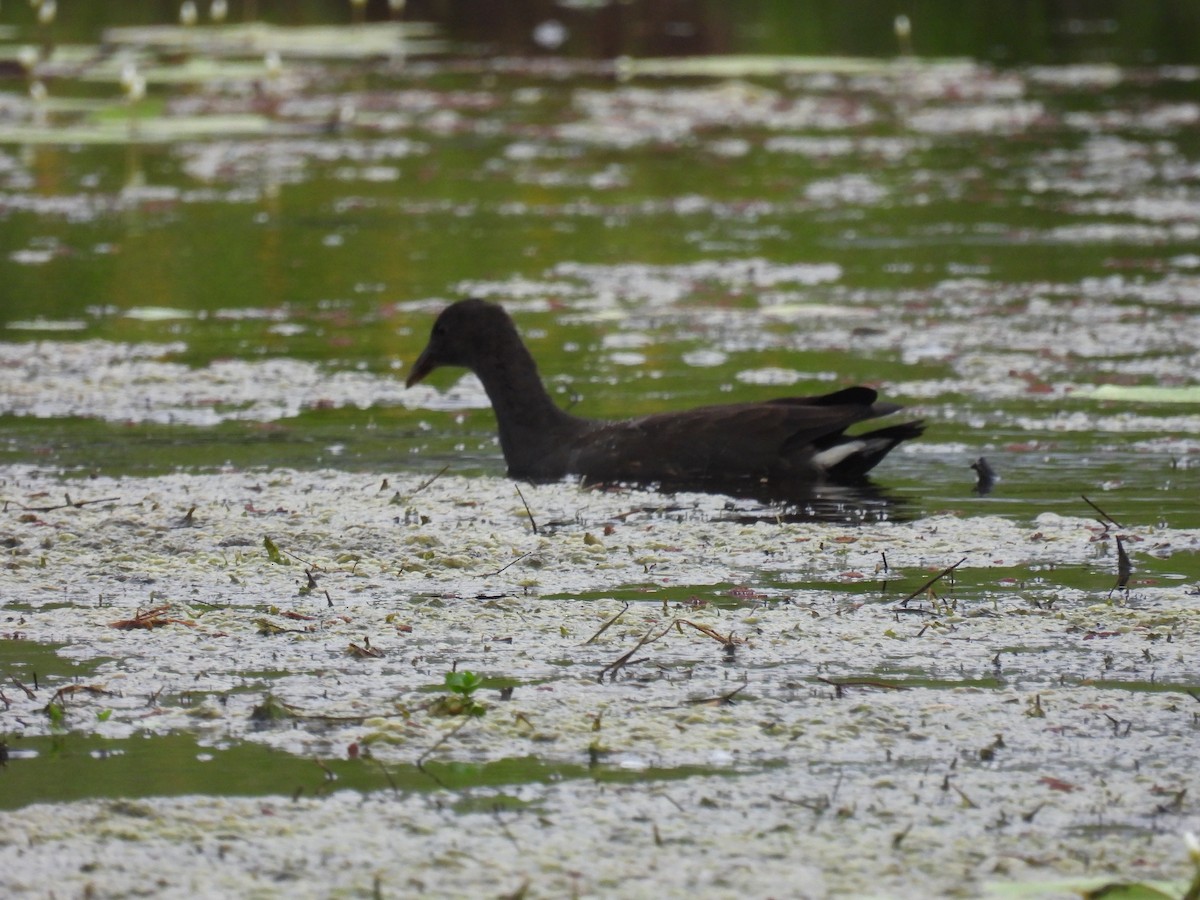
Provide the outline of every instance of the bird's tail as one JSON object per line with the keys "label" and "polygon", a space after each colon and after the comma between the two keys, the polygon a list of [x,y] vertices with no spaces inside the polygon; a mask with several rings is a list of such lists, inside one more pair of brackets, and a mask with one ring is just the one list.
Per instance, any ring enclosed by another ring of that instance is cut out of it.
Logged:
{"label": "bird's tail", "polygon": [[859,435],[843,436],[842,440],[818,453],[815,461],[825,469],[826,475],[830,480],[846,483],[861,480],[899,443],[919,436],[925,431],[925,422],[919,420],[889,426]]}

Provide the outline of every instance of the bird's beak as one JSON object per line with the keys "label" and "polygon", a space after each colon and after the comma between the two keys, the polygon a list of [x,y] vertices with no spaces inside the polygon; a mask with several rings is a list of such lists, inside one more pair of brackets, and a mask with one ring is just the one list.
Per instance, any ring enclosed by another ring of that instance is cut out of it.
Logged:
{"label": "bird's beak", "polygon": [[417,359],[412,368],[405,382],[407,389],[421,381],[432,371],[437,368],[437,364],[432,360],[432,356],[430,351],[430,347],[427,346]]}

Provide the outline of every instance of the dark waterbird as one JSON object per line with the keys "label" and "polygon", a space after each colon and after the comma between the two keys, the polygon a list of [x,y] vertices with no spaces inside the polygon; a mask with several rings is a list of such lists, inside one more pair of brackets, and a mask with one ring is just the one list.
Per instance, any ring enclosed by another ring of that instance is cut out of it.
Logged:
{"label": "dark waterbird", "polygon": [[477,299],[466,299],[445,308],[434,323],[429,341],[405,381],[410,388],[439,366],[467,367],[482,381],[497,418],[500,442],[510,477],[544,482],[575,474],[590,482],[654,484],[760,496],[808,494],[814,486],[863,485],[867,473],[896,445],[921,434],[925,424],[915,420],[849,436],[844,430],[857,422],[884,416],[901,409],[897,404],[878,402],[874,389],[855,386],[821,396],[780,398],[761,402],[715,405],[618,421],[591,420],[574,416],[557,407],[543,386],[535,362],[503,307]]}

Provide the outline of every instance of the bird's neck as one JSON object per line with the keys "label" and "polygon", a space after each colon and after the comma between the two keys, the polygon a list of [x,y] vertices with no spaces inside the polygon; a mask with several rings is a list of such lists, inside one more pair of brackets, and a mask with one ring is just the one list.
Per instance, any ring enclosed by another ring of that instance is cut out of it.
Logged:
{"label": "bird's neck", "polygon": [[479,363],[475,370],[487,393],[497,419],[501,446],[510,469],[517,468],[524,457],[544,452],[546,443],[559,439],[564,429],[580,421],[560,409],[549,396],[539,375],[535,361],[518,336],[514,333],[500,338],[506,346]]}

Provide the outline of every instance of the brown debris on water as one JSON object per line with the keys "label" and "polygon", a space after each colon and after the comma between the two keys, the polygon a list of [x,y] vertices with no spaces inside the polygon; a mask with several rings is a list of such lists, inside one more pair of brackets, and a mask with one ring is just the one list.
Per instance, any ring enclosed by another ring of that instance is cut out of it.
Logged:
{"label": "brown debris on water", "polygon": [[265,723],[289,720],[297,718],[299,714],[295,709],[281,701],[269,693],[264,697],[263,702],[252,709],[249,716],[250,720],[259,723]]}
{"label": "brown debris on water", "polygon": [[602,669],[597,679],[601,684],[607,674],[611,682],[619,670],[623,668],[630,663],[634,654],[643,647],[660,639],[668,633],[677,623],[673,621],[656,633],[653,628],[647,631],[639,640],[635,646],[621,656],[615,661]]}
{"label": "brown debris on water", "polygon": [[347,649],[350,655],[359,658],[368,658],[377,659],[385,657],[384,651],[377,647],[371,645],[369,636],[364,636],[363,643],[361,646],[351,642]]}
{"label": "brown debris on water", "polygon": [[193,628],[197,626],[194,621],[169,617],[165,614],[171,609],[167,603],[144,611],[140,611],[132,618],[110,622],[108,627],[126,630],[144,629],[148,630],[172,624],[178,624]]}
{"label": "brown debris on water", "polygon": [[72,684],[58,689],[50,701],[48,705],[54,705],[65,706],[64,700],[70,696],[83,693],[95,697],[114,697],[116,693],[94,685]]}
{"label": "brown debris on water", "polygon": [[745,643],[745,639],[735,637],[731,632],[728,636],[720,634],[710,627],[685,619],[679,619],[674,622],[677,629],[683,625],[687,625],[697,630],[721,644],[728,649],[736,645]]}

